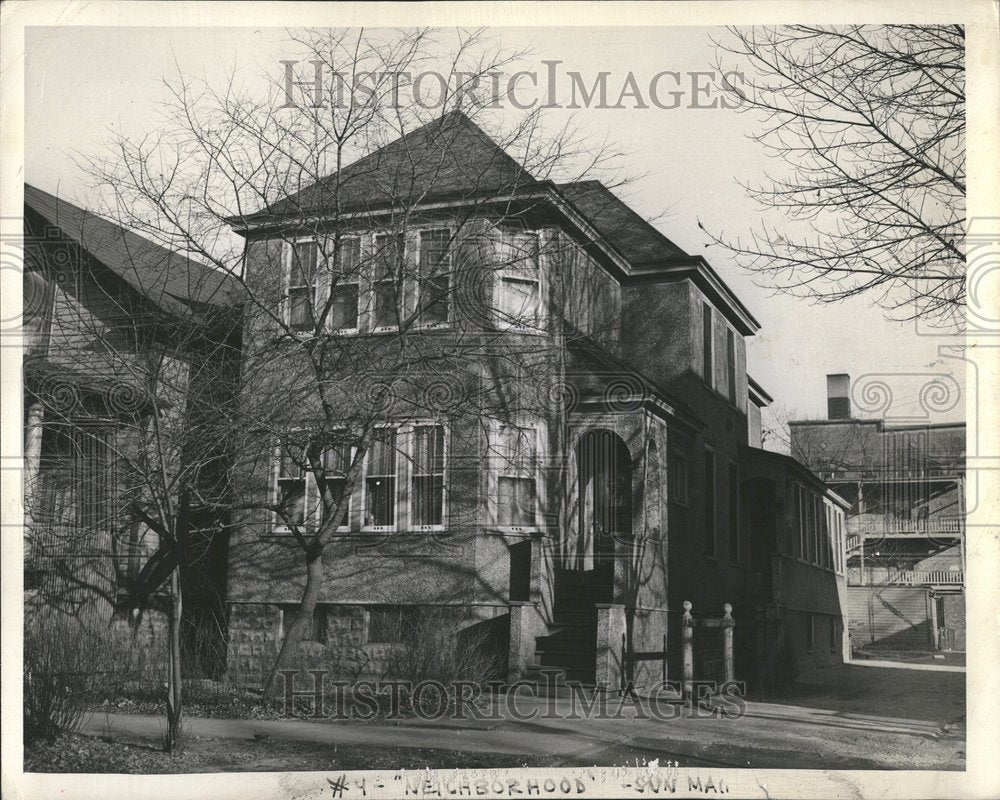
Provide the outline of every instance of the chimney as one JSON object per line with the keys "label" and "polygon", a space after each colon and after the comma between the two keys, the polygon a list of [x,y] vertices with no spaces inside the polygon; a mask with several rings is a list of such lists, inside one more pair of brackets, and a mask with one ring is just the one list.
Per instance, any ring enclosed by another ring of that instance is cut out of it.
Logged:
{"label": "chimney", "polygon": [[846,374],[827,374],[827,381],[828,418],[832,420],[837,419],[847,419],[851,418],[850,397],[850,376]]}

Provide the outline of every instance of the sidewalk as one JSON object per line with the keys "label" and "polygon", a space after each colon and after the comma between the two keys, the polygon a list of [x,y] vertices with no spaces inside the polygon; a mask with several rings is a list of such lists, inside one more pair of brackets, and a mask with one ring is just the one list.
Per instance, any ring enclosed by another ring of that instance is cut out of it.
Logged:
{"label": "sidewalk", "polygon": [[[859,673],[852,666],[833,671],[838,675],[815,674],[790,693],[798,698],[749,703],[742,718],[681,718],[662,720],[626,704],[624,719],[567,719],[573,710],[571,698],[519,698],[519,716],[486,723],[411,720],[396,724],[341,721],[187,719],[191,736],[247,741],[259,734],[280,740],[327,745],[439,749],[544,756],[552,766],[614,765],[654,759],[678,761],[683,766],[721,766],[767,768],[858,769],[964,769],[965,757],[964,724],[964,676],[946,673],[889,671],[867,666]],[[98,713],[87,723],[87,733],[159,737],[164,725],[161,718]],[[925,696],[931,683],[933,700]],[[617,698],[607,706],[617,710]],[[909,693],[911,702],[898,702]]]}

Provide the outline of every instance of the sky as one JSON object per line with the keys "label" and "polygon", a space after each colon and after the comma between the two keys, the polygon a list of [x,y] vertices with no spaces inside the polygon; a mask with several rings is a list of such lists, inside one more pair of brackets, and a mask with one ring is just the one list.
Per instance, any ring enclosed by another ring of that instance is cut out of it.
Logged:
{"label": "sky", "polygon": [[[899,422],[948,422],[964,419],[965,361],[941,350],[961,343],[958,339],[908,323],[891,322],[868,298],[859,297],[831,305],[818,305],[761,287],[699,229],[699,222],[713,232],[735,235],[748,231],[760,218],[760,210],[745,195],[739,182],[756,182],[776,166],[749,137],[761,120],[728,108],[696,108],[687,73],[712,70],[717,56],[711,37],[725,37],[721,29],[673,27],[576,29],[498,28],[489,32],[502,47],[527,51],[520,66],[545,74],[544,61],[557,61],[557,97],[568,100],[569,71],[578,72],[589,87],[599,71],[607,71],[613,95],[632,72],[649,107],[562,109],[546,110],[544,120],[554,129],[568,118],[597,141],[610,140],[627,152],[627,172],[643,176],[622,191],[624,200],[688,253],[703,255],[761,323],[761,330],[748,342],[748,371],[775,399],[771,412],[775,420],[826,416],[826,373],[847,373],[857,380],[856,400],[878,380],[888,385],[892,400],[854,409],[857,416],[880,416]],[[138,136],[154,128],[158,104],[166,96],[162,78],[180,73],[218,83],[234,71],[266,95],[285,75],[280,60],[299,57],[285,30],[273,28],[126,28],[67,26],[29,29],[26,37],[25,180],[84,206],[93,198],[78,160],[104,152],[103,140],[109,128]],[[685,94],[678,108],[657,108],[647,98],[650,78],[667,70],[680,73]],[[520,95],[524,101],[545,95],[528,87]],[[934,380],[950,392],[935,395]],[[515,118],[516,108],[500,112]]]}

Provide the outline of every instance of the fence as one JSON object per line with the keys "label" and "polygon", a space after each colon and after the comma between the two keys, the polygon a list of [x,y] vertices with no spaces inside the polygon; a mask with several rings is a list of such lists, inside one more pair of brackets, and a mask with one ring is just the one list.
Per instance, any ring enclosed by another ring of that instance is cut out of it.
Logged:
{"label": "fence", "polygon": [[[684,601],[681,621],[683,664],[682,697],[688,704],[695,702],[694,687],[695,680],[723,683],[735,680],[733,640],[735,621],[732,615],[732,606],[728,603],[724,604],[722,617],[694,617],[691,612],[693,607],[691,601]],[[661,661],[661,682],[667,684],[667,636],[662,637],[662,651],[628,651],[625,633],[621,645],[621,686],[623,693],[634,693],[633,684],[635,664],[642,661]],[[702,632],[695,635],[696,626]]]}

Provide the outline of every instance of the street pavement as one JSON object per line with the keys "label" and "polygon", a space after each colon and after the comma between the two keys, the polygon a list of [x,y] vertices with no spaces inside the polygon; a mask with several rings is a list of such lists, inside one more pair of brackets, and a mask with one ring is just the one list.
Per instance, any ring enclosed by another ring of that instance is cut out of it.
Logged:
{"label": "street pavement", "polygon": [[[259,736],[318,744],[382,747],[414,747],[549,756],[552,766],[638,765],[653,759],[678,762],[682,766],[829,769],[965,769],[965,673],[847,665],[805,675],[782,695],[763,702],[747,702],[744,714],[735,717],[736,706],[726,703],[715,716],[693,718],[684,712],[669,720],[656,717],[646,701],[640,708],[611,697],[607,707],[617,718],[581,719],[582,706],[570,698],[518,698],[516,715],[506,709],[502,719],[380,722],[370,723],[342,720],[239,720],[187,718],[186,727],[193,737],[246,740]],[[88,720],[86,733],[156,737],[163,734],[162,718],[101,713]]]}

